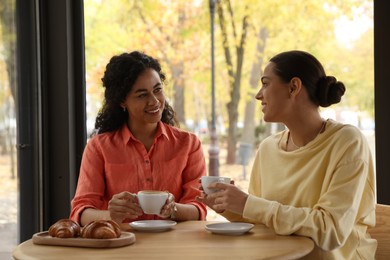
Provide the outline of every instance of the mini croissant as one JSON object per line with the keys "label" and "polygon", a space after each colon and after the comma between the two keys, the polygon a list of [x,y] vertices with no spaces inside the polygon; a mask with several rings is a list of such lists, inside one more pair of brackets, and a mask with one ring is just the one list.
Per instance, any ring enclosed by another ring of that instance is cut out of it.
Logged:
{"label": "mini croissant", "polygon": [[82,228],[81,233],[81,237],[83,238],[104,239],[119,238],[121,235],[121,231],[119,225],[115,222],[111,220],[100,220],[96,221],[93,221],[88,224]]}
{"label": "mini croissant", "polygon": [[80,231],[81,229],[78,223],[72,220],[68,219],[60,219],[50,227],[48,231],[49,235],[53,237],[64,238],[68,238],[77,237],[80,235]]}

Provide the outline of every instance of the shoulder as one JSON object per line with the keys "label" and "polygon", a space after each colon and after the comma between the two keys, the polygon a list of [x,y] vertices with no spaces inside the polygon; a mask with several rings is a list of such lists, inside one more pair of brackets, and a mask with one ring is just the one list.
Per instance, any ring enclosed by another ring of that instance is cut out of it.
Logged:
{"label": "shoulder", "polygon": [[365,140],[365,138],[361,131],[356,127],[352,125],[348,124],[345,124],[329,119],[327,125],[329,132],[329,134],[338,139],[341,141],[352,142],[359,140]]}
{"label": "shoulder", "polygon": [[345,124],[332,120],[328,120],[327,129],[324,134],[324,140],[327,147],[331,148],[334,152],[338,154],[349,155],[354,158],[361,158],[364,160],[371,156],[370,146],[366,137],[357,127],[349,124]]}
{"label": "shoulder", "polygon": [[95,142],[100,142],[108,140],[115,139],[118,134],[119,130],[115,130],[117,131],[107,132],[95,135],[89,140]]}
{"label": "shoulder", "polygon": [[120,135],[120,131],[118,130],[115,131],[102,133],[100,134],[98,134],[90,138],[87,143],[87,146],[91,146],[95,147],[106,146],[108,143],[109,145],[118,142],[120,139],[121,141]]}
{"label": "shoulder", "polygon": [[176,127],[168,125],[164,123],[163,122],[162,127],[165,128],[165,133],[169,139],[169,137],[171,137],[181,140],[192,140],[196,142],[200,141],[198,137],[198,136],[193,133]]}

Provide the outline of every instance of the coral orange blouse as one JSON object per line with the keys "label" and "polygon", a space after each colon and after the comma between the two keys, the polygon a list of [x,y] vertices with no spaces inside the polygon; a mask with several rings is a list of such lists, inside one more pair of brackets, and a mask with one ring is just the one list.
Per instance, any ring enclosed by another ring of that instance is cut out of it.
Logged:
{"label": "coral orange blouse", "polygon": [[[207,211],[205,205],[196,201],[195,197],[200,195],[199,186],[199,178],[206,174],[206,164],[200,140],[193,134],[159,122],[157,132],[152,146],[148,152],[144,145],[134,137],[125,124],[118,130],[94,136],[87,144],[83,155],[75,197],[72,201],[72,208],[70,218],[79,222],[82,211],[87,208],[107,210],[108,203],[112,196],[123,191],[128,191],[132,193],[136,193],[141,190],[159,190],[168,191],[174,195],[177,203],[192,204],[198,208],[201,220],[205,219]],[[156,219],[160,217],[153,215],[144,215],[130,221],[145,219]]]}

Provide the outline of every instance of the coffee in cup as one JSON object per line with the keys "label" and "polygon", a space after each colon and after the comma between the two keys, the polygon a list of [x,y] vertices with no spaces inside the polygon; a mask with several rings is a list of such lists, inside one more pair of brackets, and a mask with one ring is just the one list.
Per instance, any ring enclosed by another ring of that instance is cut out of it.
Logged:
{"label": "coffee in cup", "polygon": [[149,190],[142,190],[144,191],[139,191],[137,194],[138,201],[140,206],[146,215],[147,214],[160,214],[162,208],[166,202],[166,201],[168,197],[168,192],[163,191]]}
{"label": "coffee in cup", "polygon": [[216,189],[209,189],[208,187],[211,183],[215,183],[216,182],[221,183],[230,184],[231,180],[232,179],[228,177],[212,176],[202,176],[201,179],[201,184],[203,189],[206,194],[210,194],[219,191]]}

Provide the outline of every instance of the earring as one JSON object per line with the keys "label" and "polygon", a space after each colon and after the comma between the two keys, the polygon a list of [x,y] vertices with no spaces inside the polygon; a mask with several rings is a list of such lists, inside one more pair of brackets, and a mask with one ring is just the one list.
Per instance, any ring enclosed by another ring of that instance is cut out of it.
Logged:
{"label": "earring", "polygon": [[126,107],[123,107],[123,112],[126,112]]}

